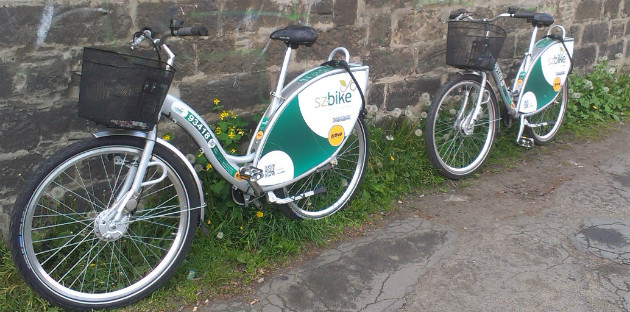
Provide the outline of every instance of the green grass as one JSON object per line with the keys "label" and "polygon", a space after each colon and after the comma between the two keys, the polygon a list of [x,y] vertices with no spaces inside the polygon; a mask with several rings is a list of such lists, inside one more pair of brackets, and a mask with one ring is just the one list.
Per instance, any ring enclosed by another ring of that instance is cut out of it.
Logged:
{"label": "green grass", "polygon": [[[391,205],[396,198],[420,189],[449,190],[445,180],[431,167],[425,153],[423,139],[415,134],[419,126],[401,119],[381,121],[378,126],[369,124],[370,156],[363,182],[355,198],[343,212],[318,221],[292,221],[280,214],[270,204],[262,208],[242,208],[232,204],[227,193],[228,185],[211,173],[202,173],[208,207],[205,221],[209,235],[204,237],[199,230],[187,258],[170,280],[150,297],[121,311],[172,311],[183,305],[190,305],[214,297],[241,293],[252,283],[274,270],[281,270],[284,265],[303,255],[322,248],[381,218],[395,206]],[[549,148],[562,148],[558,142],[595,138],[625,119],[630,109],[627,99],[630,91],[628,74],[617,69],[612,73],[607,64],[603,63],[590,72],[572,76],[568,111],[560,136]],[[8,249],[0,244],[0,311],[58,311],[36,295],[24,284],[13,266]],[[504,171],[525,153],[536,153],[537,147],[529,151],[516,146],[515,141],[517,124],[508,129],[502,128],[483,171]],[[600,88],[600,92],[589,92],[591,84]],[[483,177],[483,172],[474,177]],[[465,179],[462,186],[469,184]],[[589,95],[574,96],[578,93]],[[603,85],[609,88],[604,92]]]}

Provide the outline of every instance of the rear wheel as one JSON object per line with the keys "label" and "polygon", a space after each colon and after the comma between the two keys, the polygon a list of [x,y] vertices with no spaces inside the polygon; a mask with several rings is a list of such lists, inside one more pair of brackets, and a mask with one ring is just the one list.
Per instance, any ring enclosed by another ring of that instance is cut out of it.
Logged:
{"label": "rear wheel", "polygon": [[[12,256],[18,270],[28,285],[44,298],[64,308],[85,310],[118,307],[137,301],[153,292],[168,278],[183,259],[191,243],[199,217],[200,198],[192,175],[179,157],[163,146],[156,144],[151,161],[164,165],[166,177],[163,181],[143,188],[136,208],[130,215],[115,223],[102,222],[119,194],[122,186],[142,153],[145,140],[132,137],[114,136],[78,142],[59,152],[42,164],[28,182],[14,209],[11,222],[11,238]],[[161,166],[149,166],[144,181],[156,179],[162,175]]]}
{"label": "rear wheel", "polygon": [[526,117],[526,119],[529,125],[525,129],[526,133],[534,139],[534,143],[540,145],[544,144],[552,140],[559,130],[565,114],[568,96],[568,77],[560,92],[553,102],[540,112],[534,115]]}
{"label": "rear wheel", "polygon": [[344,208],[353,196],[361,182],[367,161],[368,153],[367,134],[363,120],[359,117],[351,133],[340,150],[335,159],[302,179],[274,192],[281,197],[290,197],[314,190],[316,194],[280,206],[280,210],[290,218],[299,219],[319,219],[330,215]]}
{"label": "rear wheel", "polygon": [[468,75],[458,75],[450,79],[442,86],[433,100],[429,109],[424,129],[425,139],[425,147],[429,158],[434,167],[440,170],[443,175],[452,179],[460,179],[468,176],[477,170],[483,163],[490,152],[495,134],[499,126],[496,105],[496,98],[489,84],[486,84],[480,111],[475,122],[468,127],[466,123],[467,118],[471,118],[480,92],[481,78],[476,75],[466,74]]}

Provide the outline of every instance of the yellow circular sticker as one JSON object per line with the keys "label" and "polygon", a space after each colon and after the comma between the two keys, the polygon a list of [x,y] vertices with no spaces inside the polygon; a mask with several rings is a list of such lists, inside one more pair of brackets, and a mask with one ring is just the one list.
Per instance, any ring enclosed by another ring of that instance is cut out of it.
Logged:
{"label": "yellow circular sticker", "polygon": [[334,125],[329,131],[328,136],[328,140],[329,142],[332,146],[336,146],[340,145],[344,138],[344,128],[339,125]]}
{"label": "yellow circular sticker", "polygon": [[263,131],[258,131],[256,135],[256,139],[259,140],[261,139],[263,135]]}
{"label": "yellow circular sticker", "polygon": [[561,86],[561,81],[559,77],[556,77],[553,82],[553,87],[554,91],[558,92],[560,90]]}

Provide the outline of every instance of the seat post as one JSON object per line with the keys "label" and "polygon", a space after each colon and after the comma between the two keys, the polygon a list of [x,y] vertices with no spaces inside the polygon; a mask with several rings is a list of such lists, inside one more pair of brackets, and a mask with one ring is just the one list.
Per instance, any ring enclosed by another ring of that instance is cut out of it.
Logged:
{"label": "seat post", "polygon": [[282,98],[282,94],[281,94],[284,84],[292,51],[292,47],[289,45],[287,45],[287,48],[279,76],[275,92],[272,93],[273,98],[272,101],[272,110],[276,110],[279,105]]}

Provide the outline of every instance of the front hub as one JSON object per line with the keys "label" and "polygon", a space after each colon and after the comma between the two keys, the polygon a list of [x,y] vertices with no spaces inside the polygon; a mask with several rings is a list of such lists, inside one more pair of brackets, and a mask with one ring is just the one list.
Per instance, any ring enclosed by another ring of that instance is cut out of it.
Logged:
{"label": "front hub", "polygon": [[115,221],[114,218],[116,214],[116,210],[105,210],[99,214],[96,218],[94,222],[95,229],[95,233],[98,238],[104,241],[111,242],[120,239],[127,231],[129,224],[129,216],[123,216],[120,221]]}

